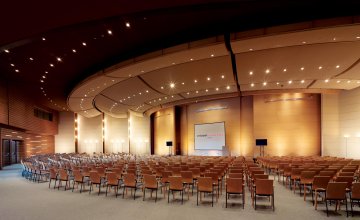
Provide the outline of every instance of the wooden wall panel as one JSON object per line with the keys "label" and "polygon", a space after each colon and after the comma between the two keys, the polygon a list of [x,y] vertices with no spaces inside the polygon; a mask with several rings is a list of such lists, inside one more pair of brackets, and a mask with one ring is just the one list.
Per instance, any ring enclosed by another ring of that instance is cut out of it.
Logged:
{"label": "wooden wall panel", "polygon": [[169,154],[169,150],[166,146],[166,141],[172,141],[173,145],[171,149],[171,155],[175,155],[176,138],[175,137],[175,111],[174,107],[170,107],[172,108],[163,109],[155,113],[154,118],[154,146],[155,154],[158,155],[167,155]]}
{"label": "wooden wall panel", "polygon": [[274,155],[278,156],[287,155],[303,156],[320,155],[321,137],[320,94],[314,94],[286,93],[288,94],[272,95],[262,95],[254,96],[254,138],[268,138],[268,145],[265,149],[265,155]]}
{"label": "wooden wall panel", "polygon": [[8,106],[7,91],[6,84],[0,81],[0,124],[8,124]]}

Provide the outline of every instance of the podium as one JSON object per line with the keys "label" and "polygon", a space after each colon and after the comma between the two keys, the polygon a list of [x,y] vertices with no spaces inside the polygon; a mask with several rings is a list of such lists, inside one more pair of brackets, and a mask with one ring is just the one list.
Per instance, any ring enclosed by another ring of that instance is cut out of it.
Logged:
{"label": "podium", "polygon": [[171,156],[171,150],[173,145],[172,141],[166,141],[166,145],[169,149],[169,155],[167,156]]}
{"label": "podium", "polygon": [[264,156],[265,154],[264,155],[265,145],[259,145],[259,150],[260,156]]}

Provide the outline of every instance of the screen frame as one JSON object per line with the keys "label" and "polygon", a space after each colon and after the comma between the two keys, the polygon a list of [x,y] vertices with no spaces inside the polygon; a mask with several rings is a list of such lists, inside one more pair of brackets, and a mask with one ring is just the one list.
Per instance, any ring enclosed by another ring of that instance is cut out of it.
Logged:
{"label": "screen frame", "polygon": [[210,150],[219,151],[223,151],[223,149],[219,150],[215,149],[196,149],[195,142],[195,126],[198,125],[213,124],[219,123],[223,123],[224,125],[224,133],[225,143],[224,147],[228,146],[227,145],[226,138],[226,125],[225,121],[217,121],[219,122],[203,123],[195,123],[194,126],[194,149],[195,151]]}

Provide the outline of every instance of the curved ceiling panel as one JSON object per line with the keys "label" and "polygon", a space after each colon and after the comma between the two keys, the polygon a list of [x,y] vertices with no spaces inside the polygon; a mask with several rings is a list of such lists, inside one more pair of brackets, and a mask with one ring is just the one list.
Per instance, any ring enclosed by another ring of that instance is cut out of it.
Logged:
{"label": "curved ceiling panel", "polygon": [[78,111],[77,114],[81,115],[88,118],[95,117],[102,114],[102,113],[97,110],[94,107],[93,109],[89,109],[84,111]]}
{"label": "curved ceiling panel", "polygon": [[68,104],[72,111],[76,112],[81,111],[83,111],[94,108],[93,107],[93,99],[92,97],[82,98],[75,97],[75,98],[70,97],[68,100]]}

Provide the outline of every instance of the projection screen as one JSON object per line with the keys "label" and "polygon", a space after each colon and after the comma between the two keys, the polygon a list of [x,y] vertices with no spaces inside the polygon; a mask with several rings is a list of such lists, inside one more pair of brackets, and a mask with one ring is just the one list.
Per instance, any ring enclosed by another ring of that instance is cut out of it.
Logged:
{"label": "projection screen", "polygon": [[195,150],[222,150],[225,145],[225,126],[224,122],[215,122],[217,123],[196,124],[195,125],[195,130],[194,128],[195,136]]}

